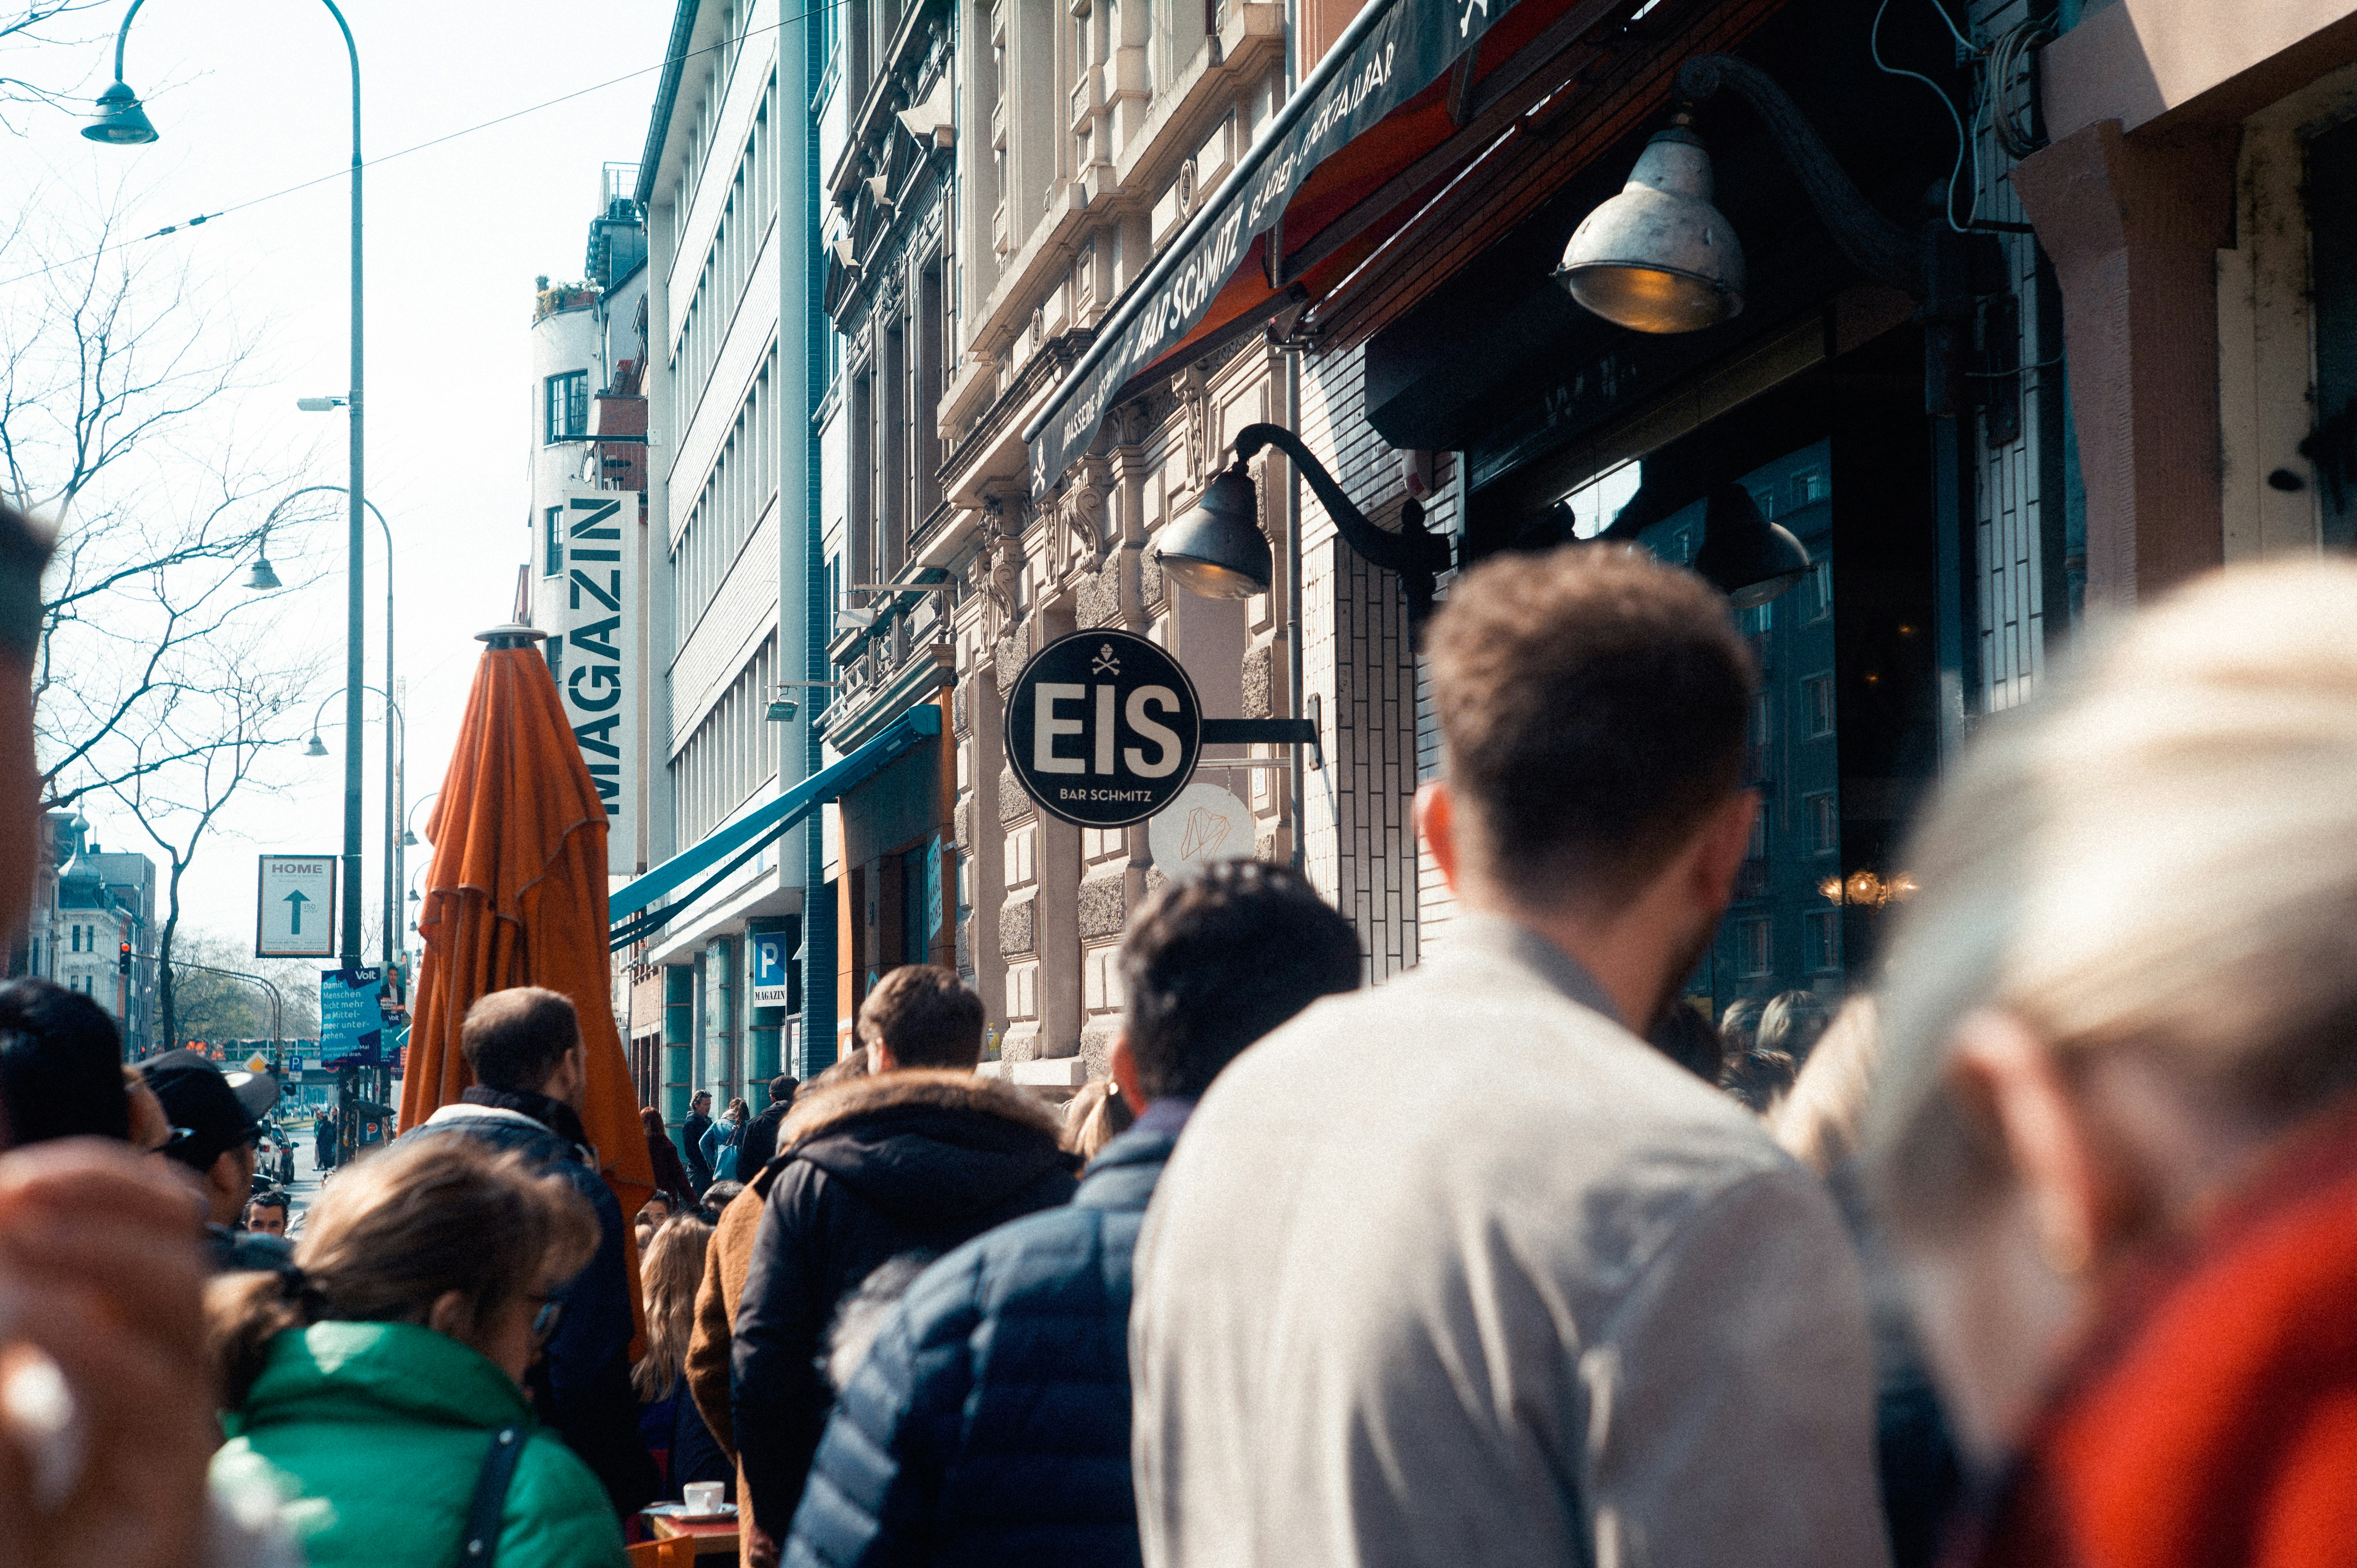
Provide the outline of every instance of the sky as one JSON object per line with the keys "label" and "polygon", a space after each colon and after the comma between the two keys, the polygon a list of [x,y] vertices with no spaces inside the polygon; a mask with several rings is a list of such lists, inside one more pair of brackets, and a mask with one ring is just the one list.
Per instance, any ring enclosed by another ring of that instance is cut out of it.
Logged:
{"label": "sky", "polygon": [[[633,72],[630,79],[365,171],[368,493],[392,528],[398,680],[406,683],[406,791],[421,839],[461,715],[485,628],[507,621],[525,551],[530,411],[529,330],[535,275],[577,279],[605,162],[635,163],[642,147],[672,15],[667,0],[577,0],[558,8],[479,0],[342,0],[361,59],[363,153],[371,159]],[[35,112],[18,116],[23,135],[0,138],[0,209],[32,224],[116,188],[128,193],[128,231],[142,234],[326,175],[324,182],[148,243],[187,257],[224,330],[244,330],[261,340],[259,384],[240,394],[239,424],[262,436],[316,448],[315,482],[343,483],[344,415],[298,413],[297,397],[340,394],[347,385],[349,66],[332,19],[319,0],[149,0],[132,31],[125,69],[161,138],[127,149],[83,140],[72,115]],[[257,853],[332,854],[341,846],[342,732],[326,727],[328,759],[283,758],[279,791],[235,805],[183,882],[184,920],[250,945],[254,926]],[[345,588],[339,532],[313,541],[334,570],[272,608],[285,635],[322,653],[321,696],[341,690]],[[102,89],[119,5],[83,23],[84,42],[0,58],[0,73]],[[371,695],[365,752],[364,885],[371,921],[382,897],[382,727]],[[383,535],[371,522],[365,571],[368,682],[383,683]],[[109,851],[145,847],[119,805],[87,805],[95,838]],[[411,883],[422,882],[425,848],[410,851]]]}

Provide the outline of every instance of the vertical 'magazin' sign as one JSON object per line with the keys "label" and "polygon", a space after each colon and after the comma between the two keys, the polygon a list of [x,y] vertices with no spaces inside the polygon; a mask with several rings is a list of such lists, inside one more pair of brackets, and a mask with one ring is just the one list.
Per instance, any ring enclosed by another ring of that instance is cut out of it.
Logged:
{"label": "vertical 'magazin' sign", "polygon": [[638,564],[640,497],[637,491],[567,490],[559,524],[564,552],[560,619],[563,645],[556,665],[567,719],[609,818],[608,870],[619,875],[637,872],[641,690],[637,636],[642,618]]}

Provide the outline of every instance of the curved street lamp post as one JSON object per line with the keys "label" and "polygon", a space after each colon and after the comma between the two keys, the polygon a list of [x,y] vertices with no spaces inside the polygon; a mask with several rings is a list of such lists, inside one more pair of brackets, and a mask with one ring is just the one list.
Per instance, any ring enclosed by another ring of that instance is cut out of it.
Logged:
{"label": "curved street lamp post", "polygon": [[[348,392],[339,399],[302,399],[304,405],[328,408],[341,404],[348,411],[349,467],[347,707],[348,732],[357,733],[362,722],[363,660],[362,656],[364,509],[362,176],[360,61],[349,23],[333,0],[320,0],[334,18],[346,45],[350,66],[352,134],[350,177],[350,370]],[[81,129],[85,138],[128,146],[155,142],[158,136],[137,95],[123,80],[128,29],[145,0],[132,0],[116,38],[113,81],[97,102],[97,115]],[[350,748],[345,767],[343,929],[339,961],[347,969],[360,966],[362,762],[357,746]]]}

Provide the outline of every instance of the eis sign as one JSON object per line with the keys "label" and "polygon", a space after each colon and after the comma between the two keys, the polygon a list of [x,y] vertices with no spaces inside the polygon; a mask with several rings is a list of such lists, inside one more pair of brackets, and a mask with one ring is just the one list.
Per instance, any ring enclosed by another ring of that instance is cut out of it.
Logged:
{"label": "eis sign", "polygon": [[1195,691],[1178,660],[1148,639],[1119,630],[1095,629],[1065,636],[1040,650],[1017,676],[1006,706],[1005,732],[1007,757],[1020,785],[1043,810],[1065,821],[1090,827],[1116,827],[1144,820],[1162,810],[1189,780],[1200,748],[1201,710]]}
{"label": "eis sign", "polygon": [[554,663],[568,722],[608,816],[608,870],[620,875],[636,873],[640,682],[634,629],[640,623],[639,527],[640,493],[633,491],[566,491],[555,527],[563,544],[565,576],[552,581],[558,593],[562,646]]}

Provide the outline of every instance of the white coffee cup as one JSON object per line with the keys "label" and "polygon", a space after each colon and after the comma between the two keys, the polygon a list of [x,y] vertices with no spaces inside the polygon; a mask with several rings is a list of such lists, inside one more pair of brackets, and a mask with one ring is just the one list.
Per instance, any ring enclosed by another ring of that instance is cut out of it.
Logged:
{"label": "white coffee cup", "polygon": [[724,1507],[725,1484],[717,1481],[688,1482],[683,1487],[683,1506],[689,1514],[701,1516],[719,1514]]}

